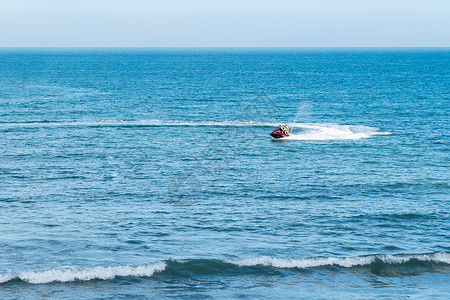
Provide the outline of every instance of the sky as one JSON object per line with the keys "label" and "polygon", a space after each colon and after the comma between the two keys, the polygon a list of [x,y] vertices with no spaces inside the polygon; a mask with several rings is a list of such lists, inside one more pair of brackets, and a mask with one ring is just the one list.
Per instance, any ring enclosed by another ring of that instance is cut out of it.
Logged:
{"label": "sky", "polygon": [[450,0],[179,0],[46,0],[0,0],[0,47],[450,47]]}

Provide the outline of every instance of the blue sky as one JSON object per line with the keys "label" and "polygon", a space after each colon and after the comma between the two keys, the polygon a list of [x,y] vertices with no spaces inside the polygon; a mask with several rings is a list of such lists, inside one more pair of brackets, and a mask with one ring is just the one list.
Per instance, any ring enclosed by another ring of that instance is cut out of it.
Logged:
{"label": "blue sky", "polygon": [[329,47],[413,46],[420,47],[435,46],[450,47],[450,0],[307,0],[229,0],[225,1],[211,0],[163,0],[159,1],[147,0],[80,0],[74,1],[52,0],[0,0],[0,46],[5,47],[36,46],[69,46],[144,47],[148,46],[171,47],[209,46],[214,47],[234,46]]}

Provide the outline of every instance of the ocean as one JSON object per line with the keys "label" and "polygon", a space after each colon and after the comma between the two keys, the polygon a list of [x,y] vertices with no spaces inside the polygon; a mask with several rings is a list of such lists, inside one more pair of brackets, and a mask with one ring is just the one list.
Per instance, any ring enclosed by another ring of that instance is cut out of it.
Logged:
{"label": "ocean", "polygon": [[[294,299],[448,299],[450,295],[450,178],[449,165],[450,50],[446,48],[1,48],[0,57],[0,299]],[[269,134],[280,124],[289,124],[292,136],[276,141]]]}

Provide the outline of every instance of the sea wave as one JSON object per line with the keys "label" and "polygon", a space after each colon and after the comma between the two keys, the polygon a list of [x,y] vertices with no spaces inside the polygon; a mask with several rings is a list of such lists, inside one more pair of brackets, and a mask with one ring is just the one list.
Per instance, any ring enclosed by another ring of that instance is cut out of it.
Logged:
{"label": "sea wave", "polygon": [[56,282],[64,283],[78,281],[103,280],[109,280],[119,277],[151,277],[157,274],[161,276],[173,276],[188,277],[208,275],[232,275],[237,276],[249,274],[274,274],[285,269],[304,270],[330,267],[358,271],[365,270],[376,273],[382,273],[384,268],[392,273],[394,268],[399,266],[403,276],[408,269],[416,273],[419,268],[421,272],[450,272],[450,253],[440,253],[425,254],[375,255],[352,257],[323,257],[301,258],[276,258],[266,256],[233,260],[199,259],[169,260],[137,266],[119,266],[107,267],[99,266],[91,268],[57,268],[40,271],[27,271],[16,273],[0,273],[0,285],[14,280],[34,284],[44,284]]}
{"label": "sea wave", "polygon": [[42,284],[54,282],[61,282],[84,281],[95,280],[93,279],[108,280],[119,276],[128,277],[151,277],[155,272],[159,272],[165,269],[166,265],[164,262],[158,262],[153,264],[137,266],[133,267],[129,266],[125,266],[105,267],[99,266],[92,268],[51,269],[44,271],[28,271],[15,274],[0,274],[0,283],[4,283],[16,279],[29,283],[36,284]]}
{"label": "sea wave", "polygon": [[244,259],[240,260],[232,261],[232,263],[241,266],[270,266],[278,268],[300,268],[298,269],[314,268],[324,266],[337,266],[347,268],[358,266],[368,266],[377,262],[381,262],[390,265],[396,265],[403,264],[414,261],[431,262],[437,263],[450,264],[450,253],[435,253],[433,254],[407,255],[376,255],[356,257],[344,257],[346,258],[334,257],[308,258],[304,259],[291,259],[273,258],[265,256],[264,257]]}

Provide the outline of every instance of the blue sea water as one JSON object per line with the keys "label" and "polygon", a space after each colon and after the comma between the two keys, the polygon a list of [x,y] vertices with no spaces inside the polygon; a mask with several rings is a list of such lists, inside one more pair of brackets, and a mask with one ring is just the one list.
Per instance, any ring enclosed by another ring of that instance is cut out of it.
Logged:
{"label": "blue sea water", "polygon": [[[449,164],[450,49],[237,49],[59,49],[3,48],[0,52],[0,299],[74,299],[233,298],[376,299],[381,298],[448,299],[450,282],[450,179]],[[289,123],[293,135],[277,142],[268,135],[280,123]]]}

